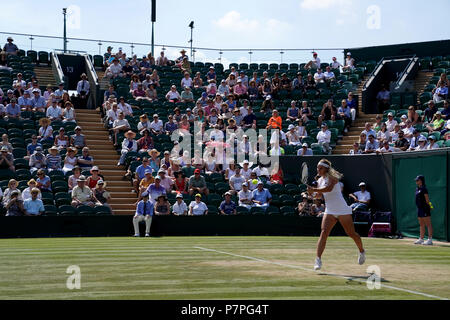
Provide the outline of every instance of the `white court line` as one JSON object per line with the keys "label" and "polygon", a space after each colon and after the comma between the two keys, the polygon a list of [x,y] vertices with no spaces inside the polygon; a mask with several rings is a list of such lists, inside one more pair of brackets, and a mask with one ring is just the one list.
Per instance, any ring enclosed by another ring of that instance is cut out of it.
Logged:
{"label": "white court line", "polygon": [[[258,258],[248,256],[240,255],[218,250],[201,247],[193,247],[200,250],[214,252],[246,259],[275,265],[296,269],[298,269],[309,272],[317,273],[316,271],[300,266],[280,263]],[[449,300],[449,299],[420,292],[392,286],[381,283],[379,284],[384,287],[395,290],[423,296],[430,298],[441,300]],[[338,278],[343,278],[347,280],[357,281],[365,284],[366,280],[361,280],[350,277],[343,276],[325,272],[321,272],[318,274],[322,274]]]}

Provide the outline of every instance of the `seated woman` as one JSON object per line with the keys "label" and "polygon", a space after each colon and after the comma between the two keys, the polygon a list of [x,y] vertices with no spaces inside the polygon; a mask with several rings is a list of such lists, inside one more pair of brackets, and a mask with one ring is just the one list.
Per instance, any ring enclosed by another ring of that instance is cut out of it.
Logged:
{"label": "seated woman", "polygon": [[377,137],[376,137],[379,142],[380,146],[381,145],[386,141],[390,143],[392,140],[390,133],[387,129],[387,127],[386,123],[382,123],[380,129],[377,133]]}
{"label": "seated woman", "polygon": [[237,83],[236,75],[232,73],[230,73],[230,74],[226,80],[226,83],[230,89],[231,92],[232,89]]}
{"label": "seated woman", "polygon": [[111,214],[113,214],[112,209],[108,202],[110,199],[111,201],[111,196],[109,192],[105,189],[106,187],[106,183],[101,179],[99,180],[98,180],[94,189],[93,190],[93,194],[96,201],[106,207],[111,211]]}
{"label": "seated woman", "polygon": [[249,99],[250,101],[257,100],[259,97],[259,91],[257,86],[256,81],[252,80],[249,83],[248,93]]}
{"label": "seated woman", "polygon": [[96,166],[94,166],[90,171],[91,175],[86,180],[86,185],[90,188],[92,189],[96,187],[98,181],[103,180],[103,178],[99,173],[99,168]]}
{"label": "seated woman", "polygon": [[262,97],[265,98],[268,96],[270,96],[272,93],[272,86],[269,79],[265,79],[260,89]]}
{"label": "seated woman", "polygon": [[155,215],[169,215],[170,213],[170,203],[169,203],[166,195],[160,195],[157,199],[157,200],[154,206],[155,210]]}
{"label": "seated woman", "polygon": [[262,104],[261,111],[265,113],[272,113],[275,108],[274,101],[273,103],[272,97],[271,95],[267,95],[265,99]]}
{"label": "seated woman", "polygon": [[39,121],[40,127],[38,131],[38,141],[41,143],[53,143],[54,139],[53,138],[53,129],[51,125],[50,126],[51,121],[47,118],[41,118]]}
{"label": "seated woman", "polygon": [[150,131],[147,129],[145,129],[141,132],[142,136],[137,142],[139,152],[148,152],[148,151],[153,149],[154,147],[154,143],[153,139],[150,135]]}
{"label": "seated woman", "polygon": [[51,178],[46,175],[44,170],[40,169],[39,169],[37,173],[37,177],[38,177],[36,180],[37,184],[36,185],[38,189],[42,192],[52,192],[51,185]]}
{"label": "seated woman", "polygon": [[137,100],[148,100],[146,93],[146,92],[143,88],[143,86],[140,82],[137,87],[138,88],[134,90],[132,94],[134,99]]}
{"label": "seated woman", "polygon": [[132,93],[136,90],[138,89],[138,85],[141,83],[138,76],[135,74],[132,75],[130,83],[130,88],[129,92]]}
{"label": "seated woman", "polygon": [[62,126],[59,130],[59,134],[55,137],[54,144],[58,149],[58,150],[62,150],[66,149],[69,145],[69,139],[67,135],[65,135],[65,130]]}
{"label": "seated woman", "polygon": [[67,152],[66,156],[64,160],[64,166],[62,169],[64,173],[66,173],[72,170],[74,170],[73,169],[77,163],[77,157],[76,155],[78,150],[74,147],[69,147],[68,149],[67,147]]}
{"label": "seated woman", "polygon": [[276,170],[274,169],[270,178],[270,182],[273,184],[278,184],[283,185],[283,173],[280,167],[278,170]]}
{"label": "seated woman", "polygon": [[410,106],[408,109],[408,115],[407,115],[409,120],[411,121],[411,125],[414,126],[419,123],[420,123],[421,120],[419,115],[416,111],[415,107],[414,106]]}
{"label": "seated woman", "polygon": [[176,193],[176,194],[180,193],[183,194],[187,194],[188,190],[188,180],[184,175],[182,171],[178,171],[174,173],[175,178],[173,186],[173,190],[172,193]]}
{"label": "seated woman", "polygon": [[69,101],[64,103],[63,118],[63,122],[76,122],[75,117],[76,116],[73,107],[72,103]]}
{"label": "seated woman", "polygon": [[382,121],[382,117],[379,115],[376,116],[376,122],[372,125],[374,126],[372,126],[375,131],[376,132],[380,131],[382,123],[383,123]]}
{"label": "seated woman", "polygon": [[77,187],[77,181],[81,175],[81,168],[77,166],[75,166],[72,170],[72,175],[70,175],[67,181],[68,181],[68,183],[69,193],[76,185]]}
{"label": "seated woman", "polygon": [[165,96],[168,101],[171,102],[175,103],[181,101],[181,96],[177,89],[175,85],[172,85],[170,90]]}
{"label": "seated woman", "polygon": [[21,192],[18,188],[18,183],[15,179],[11,179],[8,183],[8,187],[6,189],[3,194],[3,198],[2,200],[3,206],[6,206],[10,200],[11,196],[11,194],[15,191],[16,191],[20,194],[18,194],[18,199],[23,200],[22,197]]}
{"label": "seated woman", "polygon": [[158,74],[157,70],[153,70],[153,71],[150,78],[153,83],[156,87],[160,87],[160,78]]}
{"label": "seated woman", "polygon": [[203,81],[201,77],[201,73],[199,72],[197,72],[193,80],[193,84],[194,88],[202,88],[203,86]]}
{"label": "seated woman", "polygon": [[[27,200],[32,198],[31,194],[31,190],[37,187],[37,184],[36,180],[32,179],[27,182],[28,187],[22,191],[22,197],[23,201]],[[40,199],[42,199],[42,195],[43,194],[39,193],[37,198]]]}

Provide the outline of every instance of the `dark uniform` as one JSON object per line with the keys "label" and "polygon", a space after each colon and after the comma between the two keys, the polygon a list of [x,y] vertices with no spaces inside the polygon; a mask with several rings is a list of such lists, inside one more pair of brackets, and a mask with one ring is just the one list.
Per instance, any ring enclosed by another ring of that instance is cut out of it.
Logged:
{"label": "dark uniform", "polygon": [[425,198],[425,194],[428,194],[428,189],[424,186],[420,186],[422,187],[417,187],[415,197],[416,195],[416,205],[418,209],[418,217],[421,218],[427,217],[431,216],[431,209]]}

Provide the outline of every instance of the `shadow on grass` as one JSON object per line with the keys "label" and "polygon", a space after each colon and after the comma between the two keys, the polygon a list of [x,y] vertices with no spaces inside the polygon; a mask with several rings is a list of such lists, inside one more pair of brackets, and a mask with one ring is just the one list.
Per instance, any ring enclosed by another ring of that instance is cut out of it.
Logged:
{"label": "shadow on grass", "polygon": [[[365,282],[371,275],[365,276],[349,275],[341,274],[323,273],[319,273],[319,275],[324,276],[329,276],[345,278],[347,279],[347,283],[354,281],[356,281],[361,282],[361,281]],[[391,282],[383,278],[381,278],[380,281],[384,283],[389,283]]]}

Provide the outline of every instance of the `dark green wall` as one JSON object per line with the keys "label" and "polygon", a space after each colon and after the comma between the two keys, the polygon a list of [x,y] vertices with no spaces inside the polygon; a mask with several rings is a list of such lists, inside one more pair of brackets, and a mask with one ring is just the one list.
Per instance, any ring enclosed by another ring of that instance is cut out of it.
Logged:
{"label": "dark green wall", "polygon": [[344,51],[344,57],[350,50],[352,57],[359,61],[365,61],[374,60],[378,62],[381,58],[385,57],[396,56],[413,55],[415,54],[420,57],[431,56],[445,56],[450,54],[450,40],[444,40],[440,41],[434,41],[414,43],[409,43],[393,45],[378,46],[358,48],[346,49]]}

